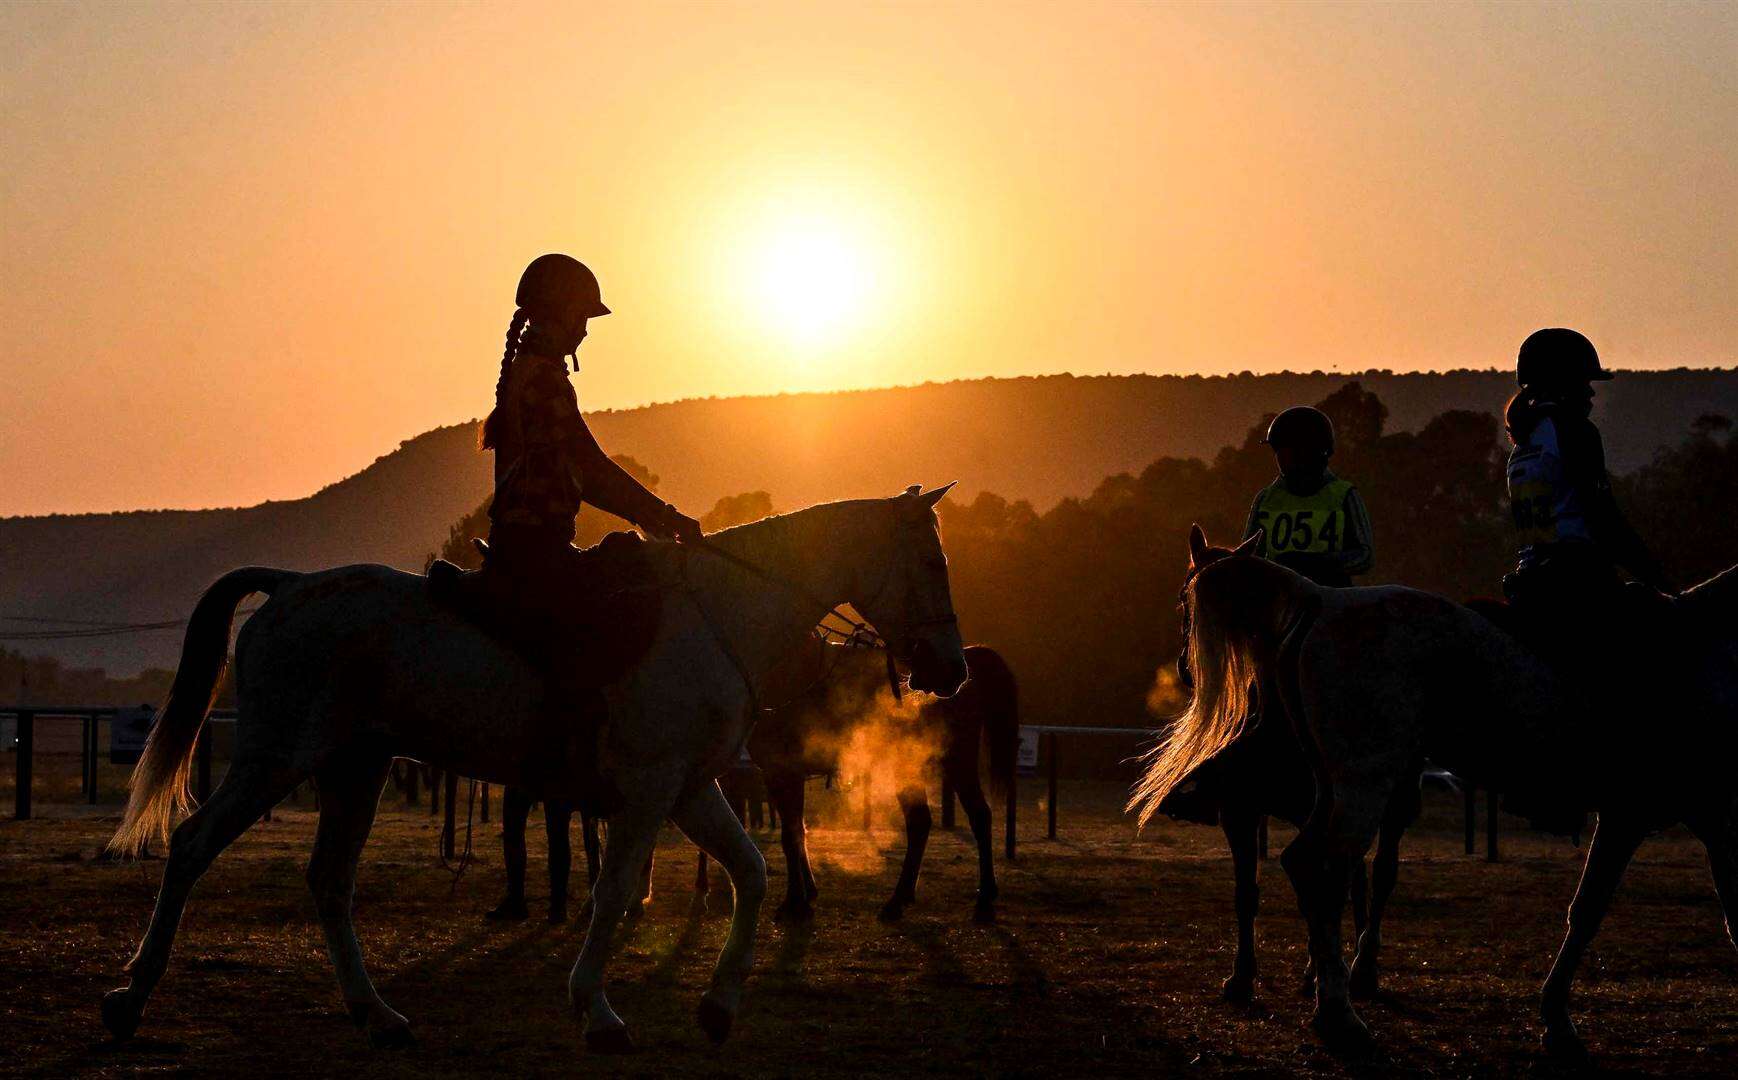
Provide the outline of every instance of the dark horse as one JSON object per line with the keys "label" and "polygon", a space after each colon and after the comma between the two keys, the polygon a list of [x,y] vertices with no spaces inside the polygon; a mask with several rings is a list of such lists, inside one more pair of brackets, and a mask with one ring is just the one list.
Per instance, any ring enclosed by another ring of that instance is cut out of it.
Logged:
{"label": "dark horse", "polygon": [[[810,920],[817,891],[807,853],[803,815],[806,779],[837,773],[855,730],[877,721],[876,697],[889,688],[885,654],[877,649],[827,644],[818,640],[797,654],[781,677],[785,702],[765,711],[749,736],[748,748],[778,819],[787,866],[787,896],[774,916],[783,922]],[[969,680],[952,699],[923,697],[915,712],[884,721],[905,744],[925,747],[923,764],[939,764],[945,782],[958,794],[977,843],[980,877],[974,914],[979,922],[993,921],[997,893],[992,860],[991,810],[979,776],[980,740],[989,746],[991,792],[1001,797],[1012,785],[1018,742],[1017,686],[1012,672],[995,649],[976,644],[965,649]],[[879,916],[885,921],[897,920],[915,899],[915,887],[932,822],[925,785],[913,775],[898,792],[909,841],[897,885]],[[530,800],[508,793],[502,838],[507,854],[508,894],[491,918],[524,918],[525,832]],[[559,922],[566,912],[568,807],[545,805],[551,840],[550,919]],[[590,876],[595,878],[596,822],[583,820]],[[696,904],[703,904],[708,890],[705,854],[701,854],[696,883]],[[640,904],[650,892],[650,862],[642,873]]]}
{"label": "dark horse", "polygon": [[[806,848],[804,814],[805,780],[838,772],[855,731],[875,721],[875,697],[889,683],[884,654],[880,650],[824,644],[801,655],[791,680],[811,688],[789,704],[765,714],[747,740],[750,756],[761,769],[768,796],[778,816],[787,869],[787,895],[774,914],[776,920],[802,922],[812,918],[816,888]],[[952,699],[923,697],[915,712],[885,720],[899,742],[924,748],[925,765],[938,765],[945,784],[957,793],[973,833],[979,860],[979,883],[974,912],[975,921],[992,922],[998,890],[993,871],[992,813],[979,776],[980,741],[988,746],[990,787],[999,798],[1012,788],[1019,738],[1017,683],[1005,660],[991,647],[973,644],[965,649],[969,680]],[[879,915],[883,921],[896,921],[916,898],[915,888],[933,819],[920,772],[903,778],[897,796],[906,824],[907,846],[898,883]],[[705,888],[703,861],[699,887]]]}
{"label": "dark horse", "polygon": [[[1197,772],[1195,785],[1176,788],[1162,800],[1157,810],[1176,819],[1221,826],[1232,855],[1235,884],[1234,902],[1239,938],[1233,972],[1222,985],[1225,999],[1244,1004],[1254,999],[1256,969],[1254,927],[1259,908],[1258,839],[1262,817],[1271,815],[1301,828],[1315,806],[1316,790],[1313,774],[1287,716],[1270,694],[1263,720]],[[1421,812],[1417,769],[1411,783],[1398,785],[1382,819],[1377,849],[1368,880],[1361,859],[1352,870],[1350,892],[1358,949],[1350,977],[1351,994],[1370,998],[1377,993],[1381,919],[1396,883],[1401,836]],[[1189,581],[1204,567],[1232,555],[1231,549],[1208,546],[1199,528],[1191,530]],[[1192,688],[1186,644],[1177,666],[1183,685]],[[1314,992],[1313,963],[1300,988],[1306,995]],[[1185,607],[1184,640],[1189,637]]]}

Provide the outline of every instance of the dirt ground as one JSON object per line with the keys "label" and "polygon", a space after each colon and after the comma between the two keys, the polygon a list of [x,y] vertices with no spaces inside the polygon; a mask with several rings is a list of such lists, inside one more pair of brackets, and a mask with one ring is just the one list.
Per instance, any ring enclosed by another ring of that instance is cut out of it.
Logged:
{"label": "dirt ground", "polygon": [[[162,862],[118,864],[96,858],[118,811],[73,806],[73,792],[39,780],[37,820],[0,822],[0,1072],[21,1075],[450,1075],[838,1076],[862,1074],[1051,1076],[1200,1075],[1562,1075],[1537,1054],[1536,993],[1554,950],[1580,863],[1570,844],[1506,831],[1499,865],[1462,854],[1458,800],[1434,793],[1424,822],[1410,837],[1388,928],[1384,996],[1364,1009],[1381,1049],[1363,1060],[1337,1060],[1304,1032],[1308,1004],[1293,993],[1303,962],[1303,929],[1277,861],[1264,864],[1260,1002],[1232,1008],[1216,996],[1232,957],[1229,868],[1217,830],[1163,823],[1138,836],[1117,810],[1117,785],[1064,784],[1059,839],[1045,840],[1038,782],[1025,785],[1018,862],[1000,866],[1000,922],[978,927],[969,919],[976,872],[968,831],[936,832],[915,906],[899,926],[875,919],[895,877],[904,840],[887,806],[867,834],[849,797],[812,788],[811,805],[840,823],[811,829],[821,901],[813,928],[792,931],[761,921],[757,971],[731,1042],[715,1049],[691,1020],[726,927],[722,917],[689,915],[693,854],[673,831],[662,842],[651,913],[629,932],[611,969],[611,996],[641,1048],[626,1058],[588,1056],[565,1003],[565,978],[580,941],[577,926],[488,925],[480,917],[501,888],[497,824],[476,826],[477,861],[456,885],[436,859],[437,822],[389,794],[360,872],[357,926],[383,997],[412,1021],[420,1043],[408,1051],[373,1052],[345,1018],[302,875],[315,821],[309,805],[287,806],[221,857],[193,897],[169,971],[131,1044],[111,1045],[96,1014],[148,919]],[[1678,832],[1644,846],[1579,982],[1576,1013],[1602,1072],[1678,1076],[1738,1076],[1738,966],[1698,847]],[[761,833],[775,901],[785,882],[775,837]],[[541,907],[541,839],[534,821],[532,907]]]}

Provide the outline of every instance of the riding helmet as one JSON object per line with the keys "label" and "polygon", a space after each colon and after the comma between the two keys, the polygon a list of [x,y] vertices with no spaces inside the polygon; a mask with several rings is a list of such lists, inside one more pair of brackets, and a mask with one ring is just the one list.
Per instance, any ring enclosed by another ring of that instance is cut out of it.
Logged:
{"label": "riding helmet", "polygon": [[1335,436],[1331,420],[1321,410],[1308,406],[1293,406],[1279,413],[1270,424],[1264,442],[1273,447],[1287,446],[1306,451],[1314,450],[1328,456],[1334,452]]}
{"label": "riding helmet", "polygon": [[610,314],[610,309],[602,303],[598,279],[585,265],[565,254],[552,253],[539,256],[527,266],[519,282],[516,294],[516,305],[534,314],[562,318],[603,316]]}
{"label": "riding helmet", "polygon": [[1579,332],[1565,328],[1544,328],[1536,331],[1527,337],[1520,347],[1517,359],[1517,381],[1521,387],[1564,386],[1612,379],[1612,374],[1601,367],[1598,355],[1592,343]]}

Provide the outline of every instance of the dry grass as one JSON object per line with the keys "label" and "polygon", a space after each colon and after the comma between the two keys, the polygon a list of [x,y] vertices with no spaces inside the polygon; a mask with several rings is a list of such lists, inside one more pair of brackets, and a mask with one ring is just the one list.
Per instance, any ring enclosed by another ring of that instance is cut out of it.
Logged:
{"label": "dry grass", "polygon": [[[1160,823],[1139,838],[1116,809],[1119,787],[1066,787],[1061,840],[1044,842],[1038,808],[1024,804],[1020,861],[1002,868],[1001,923],[980,928],[969,921],[974,869],[968,833],[936,833],[915,909],[895,928],[874,919],[894,880],[903,839],[894,829],[815,829],[812,838],[822,899],[812,932],[791,932],[762,922],[760,963],[735,1038],[722,1050],[709,1046],[690,1018],[725,930],[722,919],[688,917],[692,855],[672,833],[663,844],[652,913],[629,934],[612,969],[612,998],[644,1049],[624,1060],[588,1057],[565,1006],[565,977],[578,945],[575,927],[489,927],[479,918],[501,885],[494,826],[478,829],[479,860],[453,893],[434,855],[435,825],[421,812],[388,805],[366,855],[358,891],[358,927],[383,997],[412,1020],[421,1043],[405,1053],[371,1052],[345,1019],[302,877],[314,817],[292,808],[254,829],[221,859],[194,895],[174,959],[133,1044],[109,1046],[96,1018],[100,994],[115,984],[149,913],[162,863],[112,864],[95,858],[116,819],[45,805],[46,820],[1,823],[0,1072],[53,1076],[164,1072],[221,1075],[725,1075],[988,1074],[1009,1075],[1557,1075],[1536,1056],[1536,998],[1579,867],[1568,845],[1507,833],[1507,861],[1494,867],[1460,854],[1457,805],[1434,795],[1427,825],[1410,841],[1388,930],[1387,997],[1364,1010],[1383,1046],[1372,1060],[1342,1062],[1315,1046],[1301,1028],[1308,1007],[1292,993],[1302,962],[1302,928],[1276,862],[1265,864],[1261,1004],[1248,1011],[1220,1004],[1216,990],[1230,963],[1229,868],[1216,830]],[[1614,1071],[1683,1077],[1738,1074],[1738,970],[1698,848],[1676,833],[1645,846],[1581,980],[1577,1014],[1601,1065]],[[783,887],[782,859],[768,837],[774,899]],[[541,863],[533,829],[534,883]]]}

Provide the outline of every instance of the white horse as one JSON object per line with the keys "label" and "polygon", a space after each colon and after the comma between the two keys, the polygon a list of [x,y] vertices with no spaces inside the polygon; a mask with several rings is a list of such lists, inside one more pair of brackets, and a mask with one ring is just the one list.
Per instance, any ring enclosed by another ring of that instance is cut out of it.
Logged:
{"label": "white horse", "polygon": [[1422,755],[1494,791],[1539,791],[1600,812],[1569,919],[1567,934],[1542,991],[1546,1050],[1571,1058],[1586,1054],[1567,1009],[1574,971],[1597,930],[1628,861],[1647,834],[1682,822],[1704,843],[1730,935],[1738,940],[1738,643],[1729,614],[1738,595],[1738,570],[1730,570],[1657,609],[1646,636],[1666,646],[1639,658],[1611,686],[1575,691],[1490,617],[1439,596],[1400,587],[1325,589],[1270,561],[1250,556],[1247,542],[1233,556],[1203,568],[1186,590],[1195,696],[1134,792],[1144,820],[1182,777],[1241,737],[1250,708],[1246,690],[1264,672],[1273,679],[1315,774],[1316,808],[1281,858],[1308,922],[1318,987],[1312,1025],[1329,1043],[1358,1044],[1370,1035],[1350,1004],[1339,929],[1350,867],[1367,852],[1393,791]]}
{"label": "white horse", "polygon": [[[595,751],[551,745],[545,713],[546,681],[516,653],[432,600],[421,576],[365,564],[306,574],[263,568],[234,570],[210,587],[194,609],[171,696],[135,770],[130,801],[112,846],[133,853],[188,806],[188,763],[223,668],[235,606],[253,591],[271,596],[241,631],[235,647],[238,715],[235,758],[220,787],[174,831],[152,922],[129,968],[129,985],[104,997],[102,1020],[115,1037],[130,1036],[167,964],[176,928],[192,887],[216,856],[298,783],[311,777],[319,785],[321,811],[308,879],[347,1007],[377,1046],[409,1042],[409,1022],[383,1002],[367,974],[351,920],[351,898],[360,854],[392,759],[403,755],[496,784],[534,784],[544,796],[578,797],[549,776],[578,776],[579,768],[550,768],[550,758]],[[627,1030],[604,996],[604,969],[611,941],[666,818],[725,867],[737,895],[733,921],[697,1018],[711,1039],[723,1041],[738,1010],[766,880],[765,866],[713,779],[734,762],[749,730],[761,686],[833,604],[848,602],[877,628],[921,690],[951,695],[968,675],[933,508],[947,488],[898,496],[827,504],[720,532],[710,542],[741,562],[701,549],[656,542],[647,548],[663,598],[662,621],[648,653],[608,690],[609,717],[601,770],[620,792],[585,942],[569,979],[569,1003],[583,1019],[588,1047],[611,1052],[631,1048]]]}

